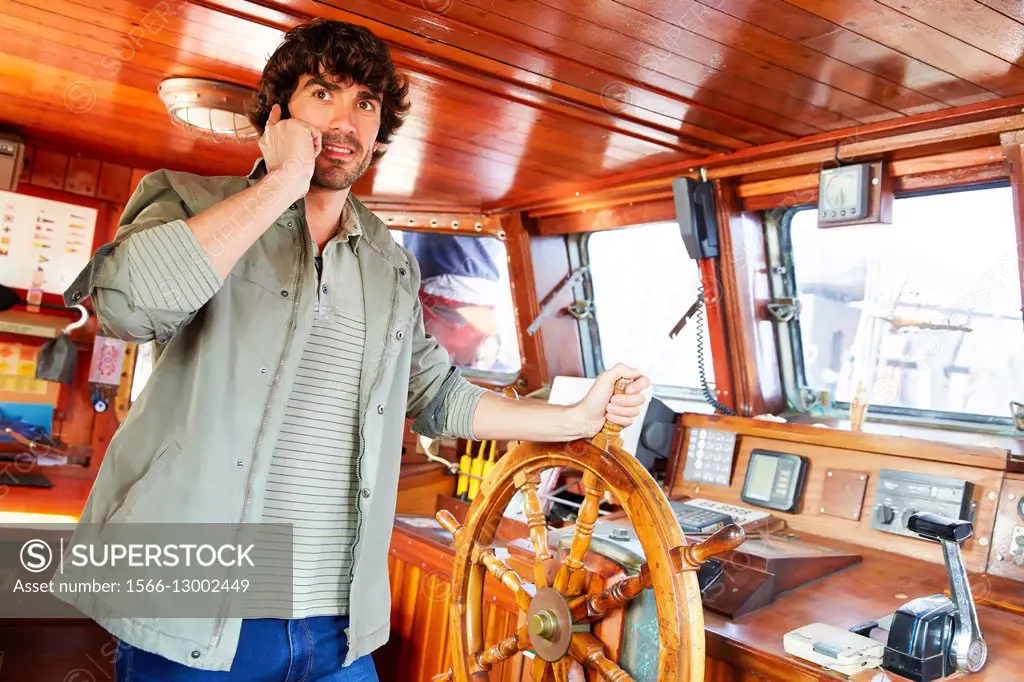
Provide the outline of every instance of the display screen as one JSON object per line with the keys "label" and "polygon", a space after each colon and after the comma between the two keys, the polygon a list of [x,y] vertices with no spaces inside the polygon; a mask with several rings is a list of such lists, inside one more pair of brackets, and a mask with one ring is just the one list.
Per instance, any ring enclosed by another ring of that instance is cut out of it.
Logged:
{"label": "display screen", "polygon": [[762,500],[767,502],[771,500],[771,495],[779,462],[778,458],[760,455],[754,455],[749,466],[744,488],[746,496],[755,499]]}

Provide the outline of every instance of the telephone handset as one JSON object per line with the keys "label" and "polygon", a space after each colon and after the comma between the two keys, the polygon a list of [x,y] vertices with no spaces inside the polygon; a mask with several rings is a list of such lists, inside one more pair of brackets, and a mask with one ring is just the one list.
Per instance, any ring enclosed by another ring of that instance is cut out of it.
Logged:
{"label": "telephone handset", "polygon": [[[684,245],[690,258],[697,260],[719,257],[716,202],[713,182],[682,177],[673,179],[672,183],[675,209]],[[703,283],[698,290],[696,299],[681,320],[669,334],[672,339],[679,333],[691,317],[696,317],[697,349],[697,362],[703,397],[719,413],[735,416],[736,412],[717,400],[708,385],[704,356],[703,330],[705,305]]]}
{"label": "telephone handset", "polygon": [[690,257],[695,260],[718,257],[719,253],[716,208],[713,183],[708,181],[699,181],[684,177],[674,179],[672,183],[676,213],[685,247]]}

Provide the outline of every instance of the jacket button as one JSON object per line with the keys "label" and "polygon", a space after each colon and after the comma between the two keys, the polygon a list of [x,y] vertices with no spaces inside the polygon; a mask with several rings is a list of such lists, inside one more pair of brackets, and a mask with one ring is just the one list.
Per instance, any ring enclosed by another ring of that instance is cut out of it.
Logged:
{"label": "jacket button", "polygon": [[297,205],[298,204],[294,203],[290,205],[290,210],[294,211],[295,210],[297,209]]}
{"label": "jacket button", "polygon": [[82,297],[82,293],[79,291],[74,291],[71,296],[71,300],[76,302],[80,300]]}
{"label": "jacket button", "polygon": [[236,463],[236,467],[239,468],[243,468],[244,465],[243,460],[238,460]]}
{"label": "jacket button", "polygon": [[385,409],[384,405],[378,405],[377,409],[378,413],[382,415],[385,413]]}
{"label": "jacket button", "polygon": [[322,293],[326,294],[328,291],[328,286],[325,284],[323,284],[321,288]]}
{"label": "jacket button", "polygon": [[282,290],[281,292],[281,296],[287,298],[289,294],[287,290]]}
{"label": "jacket button", "polygon": [[404,331],[400,330],[396,333],[396,338],[401,341],[404,337]]}
{"label": "jacket button", "polygon": [[399,271],[400,277],[404,278],[406,276],[407,272],[405,268],[400,268]]}
{"label": "jacket button", "polygon": [[201,655],[200,651],[196,650],[195,650],[191,652],[191,657],[194,659],[199,659]]}
{"label": "jacket button", "polygon": [[262,374],[266,374],[268,370],[267,369],[266,367],[261,367],[260,369],[260,373]]}
{"label": "jacket button", "polygon": [[371,492],[368,488],[365,488],[361,489],[360,493],[363,498],[369,498],[371,493]]}

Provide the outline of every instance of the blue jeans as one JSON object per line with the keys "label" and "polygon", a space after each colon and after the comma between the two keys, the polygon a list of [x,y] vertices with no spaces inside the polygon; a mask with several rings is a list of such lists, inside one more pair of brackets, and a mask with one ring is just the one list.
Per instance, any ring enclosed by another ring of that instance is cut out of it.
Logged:
{"label": "blue jeans", "polygon": [[238,647],[230,671],[207,671],[188,667],[120,642],[115,662],[115,682],[379,682],[372,659],[368,654],[346,668],[341,667],[349,649],[344,629],[348,626],[348,618],[326,616],[291,620],[263,619],[243,619]]}

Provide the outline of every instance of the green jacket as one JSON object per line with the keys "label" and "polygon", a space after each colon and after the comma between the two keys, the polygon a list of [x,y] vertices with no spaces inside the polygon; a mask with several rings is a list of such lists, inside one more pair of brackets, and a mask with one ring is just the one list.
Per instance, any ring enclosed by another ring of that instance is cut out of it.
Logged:
{"label": "green jacket", "polygon": [[[104,333],[133,342],[155,341],[165,345],[146,386],[111,441],[80,519],[89,523],[232,523],[261,521],[264,487],[284,408],[313,318],[316,286],[315,251],[305,225],[303,200],[292,205],[248,250],[225,279],[221,278],[183,220],[254,184],[266,173],[261,159],[248,177],[206,177],[162,170],[144,177],[125,209],[114,242],[101,246],[64,296],[69,306],[90,297]],[[405,417],[415,417],[413,429],[425,435],[472,437],[472,415],[484,389],[471,385],[451,364],[447,353],[424,329],[418,292],[420,276],[416,259],[394,241],[385,225],[352,196],[364,236],[357,254],[365,300],[366,338],[359,395],[361,443],[360,527],[351,592],[348,664],[385,643],[390,633],[390,595],[387,559],[395,509]],[[237,647],[241,619],[149,619],[121,617],[98,593],[60,595],[114,635],[135,646],[194,668],[229,670]],[[227,240],[236,226],[224,227]]]}

